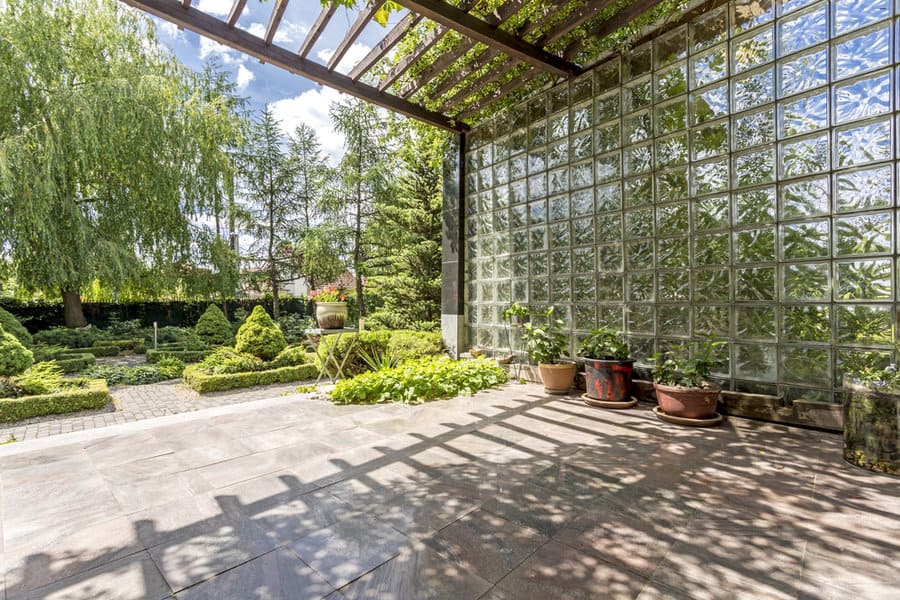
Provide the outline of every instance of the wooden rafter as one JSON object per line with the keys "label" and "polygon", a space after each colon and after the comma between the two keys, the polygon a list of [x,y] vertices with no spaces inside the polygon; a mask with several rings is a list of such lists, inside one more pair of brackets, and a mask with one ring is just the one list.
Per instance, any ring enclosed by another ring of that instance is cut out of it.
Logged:
{"label": "wooden rafter", "polygon": [[120,1],[251,56],[340,91],[419,120],[426,122],[446,130],[459,132],[466,130],[466,126],[444,116],[392,95],[386,94],[371,86],[366,85],[275,45],[267,45],[263,39],[239,28],[229,26],[226,22],[193,8],[184,8],[181,3],[170,0],[120,0]]}
{"label": "wooden rafter", "polygon": [[463,38],[458,45],[450,51],[445,53],[439,57],[431,64],[420,72],[413,80],[406,83],[399,92],[399,96],[406,99],[440,74],[448,67],[472,48],[476,42],[468,38]]}
{"label": "wooden rafter", "polygon": [[563,76],[571,76],[580,74],[581,68],[526,42],[509,33],[441,0],[399,0],[399,3],[407,8],[475,40],[509,55],[519,60],[532,64],[541,70]]}
{"label": "wooden rafter", "polygon": [[615,2],[615,0],[594,0],[577,9],[543,35],[536,41],[536,45],[543,47],[552,43],[560,39],[588,21]]}
{"label": "wooden rafter", "polygon": [[483,71],[475,79],[468,81],[466,86],[461,88],[449,97],[443,100],[438,110],[443,111],[453,107],[458,101],[468,97],[492,83],[513,69],[521,63],[509,57],[506,57],[501,60],[491,65],[491,68]]}
{"label": "wooden rafter", "polygon": [[387,89],[444,36],[449,30],[439,25],[426,34],[424,38],[419,42],[411,54],[403,58],[388,71],[378,84],[379,89],[383,91]]}
{"label": "wooden rafter", "polygon": [[182,4],[184,8],[188,8],[191,6],[192,0],[182,0]]}
{"label": "wooden rafter", "polygon": [[566,48],[563,54],[566,59],[570,60],[577,56],[584,48],[584,39],[591,38],[601,39],[617,31],[642,14],[651,9],[661,2],[661,0],[635,0],[635,2],[627,6],[589,31],[585,32],[585,36],[575,41]]}
{"label": "wooden rafter", "polygon": [[375,45],[367,55],[350,71],[349,75],[352,79],[357,80],[367,72],[393,48],[423,17],[414,13],[408,13],[379,43]]}
{"label": "wooden rafter", "polygon": [[460,68],[453,72],[446,78],[438,82],[434,89],[429,94],[431,98],[437,98],[465,80],[487,64],[503,54],[499,50],[492,48],[488,48],[473,58],[474,62],[465,68]]}
{"label": "wooden rafter", "polygon": [[533,66],[521,74],[514,77],[508,82],[499,87],[491,93],[455,115],[455,118],[463,120],[479,112],[494,103],[501,100],[509,94],[528,84],[530,77],[537,75]]}
{"label": "wooden rafter", "polygon": [[312,28],[307,35],[303,43],[298,51],[298,55],[302,58],[306,58],[309,53],[319,38],[337,9],[337,4],[332,4],[323,8]]}
{"label": "wooden rafter", "polygon": [[280,25],[289,2],[289,0],[276,0],[276,3],[271,15],[264,38],[267,44],[272,44],[277,30]]}
{"label": "wooden rafter", "polygon": [[359,12],[358,17],[339,44],[334,53],[328,60],[327,68],[332,71],[339,63],[349,49],[372,19],[373,15],[381,8],[385,0],[371,0],[367,6]]}
{"label": "wooden rafter", "polygon": [[243,11],[246,4],[247,0],[234,0],[231,10],[227,18],[227,24],[231,27],[235,26]]}

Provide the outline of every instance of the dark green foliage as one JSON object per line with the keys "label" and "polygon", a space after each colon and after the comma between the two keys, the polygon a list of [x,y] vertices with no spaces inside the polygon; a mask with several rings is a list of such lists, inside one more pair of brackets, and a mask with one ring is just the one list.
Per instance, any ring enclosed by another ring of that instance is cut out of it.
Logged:
{"label": "dark green foliage", "polygon": [[458,361],[445,357],[426,357],[406,362],[400,366],[363,374],[353,378],[339,381],[331,394],[332,401],[338,404],[366,404],[390,402],[400,402],[416,404],[431,400],[459,395],[469,395],[480,390],[495,386],[507,381],[507,373],[493,361],[482,359],[466,361]]}
{"label": "dark green foliage", "polygon": [[59,390],[63,387],[64,379],[64,370],[54,361],[49,361],[35,364],[20,375],[14,378],[13,384],[22,391],[22,395],[39,395],[52,393]]}
{"label": "dark green foliage", "polygon": [[155,383],[176,377],[179,375],[170,375],[171,368],[164,370],[155,365],[129,367],[118,365],[96,365],[86,370],[83,376],[94,379],[105,379],[109,385],[141,385]]}
{"label": "dark green foliage", "polygon": [[156,364],[156,368],[164,379],[173,379],[180,378],[182,375],[185,367],[185,363],[179,359],[170,355],[162,357]]}
{"label": "dark green foliage", "polygon": [[59,327],[46,330],[40,331],[33,335],[33,339],[34,343],[41,343],[49,345],[54,345],[65,346],[71,348],[90,348],[98,337],[96,329],[88,328],[72,329]]}
{"label": "dark green foliage", "polygon": [[548,324],[544,327],[536,326],[531,322],[525,324],[522,337],[526,350],[533,361],[539,364],[552,364],[559,360],[566,352],[566,348],[568,341],[566,335],[562,333],[564,322],[553,317],[553,307],[549,307],[543,317]]}
{"label": "dark green foliage", "polygon": [[224,374],[257,371],[265,369],[265,364],[260,358],[248,353],[237,352],[234,348],[222,347],[214,351],[197,365],[197,369],[202,372],[209,374]]}
{"label": "dark green foliage", "polygon": [[[170,343],[186,344],[193,343],[202,343],[196,335],[195,329],[171,326],[157,328],[157,343],[160,345]],[[152,331],[147,339],[152,343]]]}
{"label": "dark green foliage", "polygon": [[196,391],[202,393],[278,383],[306,380],[315,378],[318,373],[316,366],[309,364],[292,366],[266,370],[248,372],[221,374],[209,374],[202,371],[199,365],[189,365],[184,372],[184,383]]}
{"label": "dark green foliage", "polygon": [[198,338],[209,345],[220,346],[233,345],[235,342],[235,338],[232,332],[231,325],[220,308],[212,303],[200,318],[195,327],[195,332]]}
{"label": "dark green foliage", "polygon": [[7,377],[17,375],[23,372],[31,366],[34,360],[32,352],[23,346],[16,337],[4,331],[3,327],[0,325],[0,377]]}
{"label": "dark green foliage", "polygon": [[96,358],[93,354],[87,353],[67,352],[58,354],[54,359],[57,364],[63,369],[64,373],[76,373],[88,368],[96,364]]}
{"label": "dark green foliage", "polygon": [[654,354],[649,360],[654,364],[653,373],[653,381],[662,385],[698,388],[708,388],[711,384],[710,379],[712,371],[723,366],[726,362],[721,356],[721,352],[726,345],[726,341],[716,341],[709,339],[699,343],[692,354],[687,345],[682,345],[668,352]]}
{"label": "dark green foliage", "polygon": [[[344,376],[351,377],[370,369],[364,359],[365,355],[374,356],[389,353],[397,364],[407,360],[430,355],[438,355],[444,352],[443,342],[439,333],[399,330],[391,331],[382,330],[378,331],[365,331],[358,334],[341,336],[330,364],[324,365],[328,374],[335,374],[334,361],[341,362],[346,357]],[[336,334],[322,337],[317,352],[317,364],[322,365],[330,347],[338,340]],[[352,355],[346,356],[352,344]],[[352,343],[355,336],[356,344]]]}
{"label": "dark green foliage", "polygon": [[150,349],[146,350],[146,359],[148,363],[153,364],[157,363],[160,359],[167,356],[176,358],[185,363],[192,363],[201,361],[211,354],[212,350],[183,350],[168,348],[156,350]]}
{"label": "dark green foliage", "polygon": [[97,357],[108,357],[117,356],[120,354],[121,350],[119,346],[115,344],[98,342],[85,350]]}
{"label": "dark green foliage", "polygon": [[33,342],[31,334],[27,330],[16,318],[16,317],[1,307],[0,308],[0,324],[6,332],[14,336],[26,347],[31,346]]}
{"label": "dark green foliage", "polygon": [[281,314],[278,319],[278,325],[282,332],[287,343],[291,345],[304,343],[308,340],[304,332],[308,329],[316,327],[315,319],[311,317],[304,317],[294,314]]}
{"label": "dark green foliage", "polygon": [[237,340],[235,348],[238,352],[248,353],[258,357],[263,360],[273,360],[287,345],[283,334],[262,306],[256,306],[251,314],[240,328],[236,336]]}
{"label": "dark green foliage", "polygon": [[82,379],[76,380],[67,380],[67,387],[57,392],[45,395],[27,396],[11,399],[0,399],[0,422],[13,421],[52,414],[66,413],[90,409],[99,409],[106,405],[110,399],[106,382],[102,380],[87,381]]}
{"label": "dark green foliage", "polygon": [[610,328],[602,327],[598,329],[593,330],[589,336],[582,340],[579,351],[579,355],[587,358],[591,358],[599,360],[626,360],[629,356],[630,349],[622,334]]}
{"label": "dark green foliage", "polygon": [[308,352],[305,346],[293,346],[285,349],[270,363],[270,367],[278,368],[288,366],[295,366],[305,364],[314,364],[317,354]]}

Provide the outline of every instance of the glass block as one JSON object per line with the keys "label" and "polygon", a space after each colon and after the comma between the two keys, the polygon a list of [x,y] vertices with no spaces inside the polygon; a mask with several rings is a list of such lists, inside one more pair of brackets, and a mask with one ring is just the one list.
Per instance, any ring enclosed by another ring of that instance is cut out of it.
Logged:
{"label": "glass block", "polygon": [[564,168],[554,170],[548,173],[549,194],[557,194],[569,191],[569,169],[564,167]]}
{"label": "glass block", "polygon": [[729,335],[729,330],[730,322],[728,306],[704,306],[694,306],[694,313],[693,332],[695,336],[708,336],[725,337]]}
{"label": "glass block", "polygon": [[652,43],[648,42],[631,49],[628,53],[623,53],[623,74],[625,79],[631,79],[642,75],[650,71],[653,65],[652,58]]}
{"label": "glass block", "polygon": [[684,133],[657,141],[657,163],[660,169],[688,163],[688,135]]}
{"label": "glass block", "polygon": [[720,85],[712,86],[703,90],[691,94],[690,99],[690,106],[692,118],[692,123],[696,125],[704,123],[708,121],[729,115],[729,104],[728,85],[726,81]]}
{"label": "glass block", "polygon": [[770,301],[775,299],[775,267],[755,267],[753,268],[743,268],[735,270],[735,301]]}
{"label": "glass block", "polygon": [[548,125],[548,140],[556,140],[569,135],[569,116],[568,112],[563,112],[550,118]]}
{"label": "glass block", "polygon": [[579,216],[592,215],[594,212],[594,193],[592,189],[583,189],[571,193],[570,197],[571,203],[571,212],[573,216]]}
{"label": "glass block", "polygon": [[[690,302],[691,296],[691,272],[686,269],[680,269],[676,271],[657,271],[657,280],[659,287],[656,298],[661,302]],[[687,335],[688,331],[686,326],[682,334]],[[666,333],[663,335],[677,335],[673,333]]]}
{"label": "glass block", "polygon": [[718,265],[726,265],[730,263],[729,240],[729,235],[726,233],[717,233],[713,234],[706,234],[701,237],[694,238],[694,263],[699,266]]}
{"label": "glass block", "polygon": [[530,273],[532,277],[546,276],[549,272],[549,260],[547,252],[534,252],[529,255]]}
{"label": "glass block", "polygon": [[650,139],[653,133],[652,120],[652,114],[649,111],[633,115],[624,119],[623,127],[625,140],[625,143],[629,144],[636,143]]}
{"label": "glass block", "polygon": [[594,247],[573,248],[573,272],[580,273],[595,273],[597,265]]}
{"label": "glass block", "polygon": [[683,59],[687,56],[687,27],[681,26],[672,31],[658,37],[654,40],[655,46],[655,66],[662,67],[677,61]]}
{"label": "glass block", "polygon": [[765,381],[776,381],[777,371],[777,347],[773,345],[743,344],[734,344],[735,368],[735,376],[741,378]]}
{"label": "glass block", "polygon": [[864,369],[882,369],[893,362],[893,358],[890,352],[877,352],[867,349],[862,351],[844,348],[838,348],[835,369],[835,377],[834,382],[835,386],[840,386],[844,375],[857,373]]}
{"label": "glass block", "polygon": [[566,303],[572,301],[572,291],[570,278],[566,277],[554,277],[550,279],[550,300],[554,303]]}
{"label": "glass block", "polygon": [[531,126],[528,131],[528,148],[537,148],[547,143],[547,133],[546,122],[540,122]]}
{"label": "glass block", "polygon": [[604,325],[618,331],[624,331],[624,324],[622,307],[618,306],[606,306],[602,305],[597,307],[597,326],[602,326]]}
{"label": "glass block", "polygon": [[783,331],[785,340],[793,342],[821,342],[826,343],[830,341],[831,333],[831,320],[830,305],[787,305],[782,308],[783,314]]}
{"label": "glass block", "polygon": [[539,173],[547,168],[547,157],[545,149],[534,149],[528,152],[528,173],[531,174]]}
{"label": "glass block", "polygon": [[743,305],[735,307],[735,337],[739,339],[756,340],[774,340],[776,335],[776,315],[774,306],[758,305]]}
{"label": "glass block", "polygon": [[525,254],[517,254],[512,256],[512,276],[516,278],[528,278],[528,271],[529,257]]}
{"label": "glass block", "polygon": [[552,275],[568,274],[571,270],[571,257],[569,249],[563,250],[555,250],[550,253],[550,271]]}
{"label": "glass block", "polygon": [[571,142],[571,152],[573,160],[580,160],[588,158],[593,155],[593,136],[592,132],[588,131],[580,135],[573,136]]}
{"label": "glass block", "polygon": [[828,220],[822,220],[782,225],[781,238],[782,257],[789,260],[796,259],[829,257],[829,251],[830,228]]}
{"label": "glass block", "polygon": [[491,279],[493,276],[493,267],[494,263],[493,259],[487,258],[489,259],[480,259],[478,262],[478,278],[483,280],[487,279]]}
{"label": "glass block", "polygon": [[610,215],[601,215],[596,218],[597,226],[597,234],[600,242],[607,241],[618,241],[622,239],[622,230],[621,217],[615,213]]}
{"label": "glass block", "polygon": [[533,225],[546,223],[547,219],[547,204],[546,200],[531,202],[528,204],[529,220],[529,224]]}
{"label": "glass block", "polygon": [[732,42],[733,52],[732,56],[734,73],[739,73],[757,67],[773,60],[774,54],[773,27],[769,26],[749,36],[738,39]]}
{"label": "glass block", "polygon": [[529,230],[530,250],[535,251],[543,250],[547,249],[547,232],[545,227],[541,226],[539,227],[534,227]]}
{"label": "glass block", "polygon": [[[597,211],[601,212],[613,210],[618,210],[621,206],[621,187],[617,184],[610,184],[596,187],[596,193]],[[593,201],[590,195],[591,190],[583,190],[572,194],[573,210],[578,214],[591,214],[593,211]],[[582,206],[583,213],[576,207]]]}
{"label": "glass block", "polygon": [[724,45],[709,51],[693,56],[690,61],[693,85],[694,88],[702,87],[720,80],[724,78],[728,75],[728,54],[727,47]]}
{"label": "glass block", "polygon": [[724,191],[727,191],[729,187],[729,162],[727,158],[728,157],[704,163],[698,163],[693,165],[691,170],[693,174],[691,178],[693,193],[699,195]]}
{"label": "glass block", "polygon": [[630,83],[623,86],[623,111],[627,113],[647,107],[652,103],[652,81],[649,77],[642,80]]}
{"label": "glass block", "polygon": [[658,135],[667,135],[687,128],[687,108],[686,101],[682,99],[662,105],[656,106],[656,122]]}
{"label": "glass block", "polygon": [[600,271],[611,272],[620,272],[623,266],[622,253],[622,249],[620,244],[607,244],[598,246],[598,266]]}
{"label": "glass block", "polygon": [[614,58],[603,63],[594,70],[594,85],[595,89],[598,94],[610,89],[616,88],[617,92],[620,82],[621,60],[617,57]]}
{"label": "glass block", "polygon": [[829,148],[827,132],[815,136],[781,143],[781,163],[782,177],[792,177],[814,174],[828,170],[829,166]]}
{"label": "glass block", "polygon": [[887,253],[892,251],[892,213],[877,213],[849,217],[835,218],[835,240],[836,254],[841,255],[870,254]]}
{"label": "glass block", "polygon": [[660,235],[670,235],[689,232],[689,215],[687,203],[680,203],[661,206],[657,208],[657,233]]}
{"label": "glass block", "polygon": [[549,217],[550,221],[555,221],[564,220],[569,218],[569,200],[567,196],[561,195],[549,199]]}
{"label": "glass block", "polygon": [[549,292],[549,281],[545,278],[533,278],[524,283],[525,293],[527,296],[530,288],[530,302],[549,302],[550,295]]}
{"label": "glass block", "polygon": [[549,113],[553,114],[563,109],[567,109],[569,104],[569,91],[568,84],[563,84],[551,90],[549,94],[549,105],[550,103]]}
{"label": "glass block", "polygon": [[628,301],[633,302],[652,302],[654,299],[654,273],[626,273],[626,284],[628,292]]}
{"label": "glass block", "polygon": [[729,147],[728,138],[728,121],[724,120],[718,122],[694,129],[692,132],[692,156],[694,160],[702,160],[723,154],[727,152]]}
{"label": "glass block", "polygon": [[580,275],[572,277],[572,282],[573,298],[577,301],[582,301],[589,300],[593,301],[596,293],[596,287],[594,273],[587,275]]}
{"label": "glass block", "polygon": [[839,166],[844,167],[869,163],[876,161],[889,159],[893,156],[892,133],[892,122],[888,120],[882,120],[851,128],[836,130],[836,140],[837,162]]}
{"label": "glass block", "polygon": [[522,129],[511,134],[509,140],[509,154],[512,156],[519,154],[525,151],[527,147],[527,133],[525,129]]}
{"label": "glass block", "polygon": [[561,223],[553,223],[550,227],[550,235],[549,242],[551,248],[566,248],[571,245],[570,222],[563,222]]}
{"label": "glass block", "polygon": [[597,296],[599,301],[622,301],[624,297],[623,289],[624,281],[623,275],[619,274],[599,274],[597,277]]}
{"label": "glass block", "polygon": [[718,196],[711,198],[707,198],[693,202],[694,212],[694,230],[699,231],[728,227],[730,223],[729,218],[728,196]]}
{"label": "glass block", "polygon": [[735,0],[734,4],[733,21],[734,31],[739,32],[746,31],[750,29],[769,22],[774,18],[776,1],[772,0]]}
{"label": "glass block", "polygon": [[498,279],[508,278],[510,275],[510,261],[508,256],[501,256],[496,259],[495,266],[495,277]]}
{"label": "glass block", "polygon": [[595,177],[597,182],[601,183],[617,179],[621,176],[621,167],[620,154],[617,152],[597,157],[595,164]]}
{"label": "glass block", "polygon": [[[479,308],[478,322],[482,325],[494,323],[494,307],[491,305],[480,305]],[[483,286],[482,290],[492,289],[492,286]]]}
{"label": "glass block", "polygon": [[523,227],[527,225],[527,209],[525,205],[515,205],[510,208],[510,225],[514,228]]}
{"label": "glass block", "polygon": [[593,123],[593,109],[591,103],[573,108],[571,112],[570,124],[572,133],[576,133],[582,131],[591,127]]}
{"label": "glass block", "polygon": [[508,162],[504,161],[493,165],[493,176],[494,182],[498,185],[503,185],[508,183],[509,179],[509,167]]}
{"label": "glass block", "polygon": [[774,68],[770,67],[738,78],[733,81],[733,104],[735,112],[740,112],[774,100]]}
{"label": "glass block", "polygon": [[569,140],[562,140],[551,144],[547,147],[546,154],[546,159],[547,167],[552,168],[566,164],[569,160]]}
{"label": "glass block", "polygon": [[598,127],[595,131],[595,144],[597,152],[601,152],[618,149],[621,146],[620,128],[618,123],[613,123],[606,126]]}
{"label": "glass block", "polygon": [[790,263],[782,266],[783,292],[785,300],[830,300],[830,263]]}
{"label": "glass block", "polygon": [[637,304],[626,307],[627,331],[631,333],[653,334],[656,321],[654,313],[654,309],[652,305],[645,305]]}
{"label": "glass block", "polygon": [[726,6],[722,6],[714,10],[705,12],[699,16],[689,25],[690,29],[690,40],[693,51],[702,50],[725,40],[727,36],[728,26],[728,14]]}
{"label": "glass block", "polygon": [[887,305],[836,305],[836,339],[838,343],[888,346],[892,345],[894,329],[891,307]]}
{"label": "glass block", "polygon": [[785,15],[820,1],[818,0],[782,0],[778,4],[778,15]]}
{"label": "glass block", "polygon": [[528,102],[528,117],[531,122],[535,122],[547,116],[547,94],[541,94]]}
{"label": "glass block", "polygon": [[578,189],[589,186],[594,185],[594,177],[592,163],[588,161],[583,163],[575,164],[570,167],[571,173],[571,185],[572,189]]}
{"label": "glass block", "polygon": [[742,192],[735,195],[734,220],[736,225],[747,225],[773,222],[776,217],[776,194],[774,188],[769,187],[755,190]]}
{"label": "glass block", "polygon": [[595,244],[594,233],[595,231],[593,218],[583,218],[581,219],[576,219],[572,221],[572,243],[576,245]]}
{"label": "glass block", "polygon": [[511,281],[501,281],[497,283],[496,295],[496,299],[498,302],[509,303],[511,302]]}
{"label": "glass block", "polygon": [[527,252],[529,249],[529,236],[527,230],[523,229],[519,229],[511,231],[512,245],[512,252]]}
{"label": "glass block", "polygon": [[624,203],[626,207],[634,207],[641,206],[653,203],[653,193],[652,178],[649,176],[642,176],[625,180],[624,187]]}
{"label": "glass block", "polygon": [[620,115],[620,97],[618,92],[604,96],[597,99],[595,107],[595,116],[598,123],[618,118]]}
{"label": "glass block", "polygon": [[[576,304],[574,312],[574,325],[576,329],[587,331],[593,330],[596,326],[596,306],[593,304]],[[576,299],[580,298],[579,297],[576,292]]]}
{"label": "glass block", "polygon": [[873,77],[852,81],[834,87],[834,98],[836,122],[839,124],[876,116],[890,112],[891,108],[892,86],[891,72],[885,72]]}
{"label": "glass block", "polygon": [[796,13],[782,19],[779,23],[779,56],[784,56],[820,43],[826,40],[828,35],[827,5],[821,5],[815,9]]}
{"label": "glass block", "polygon": [[734,119],[734,148],[738,150],[773,142],[775,138],[775,124],[774,111],[771,107],[763,110],[744,114]]}
{"label": "glass block", "polygon": [[836,263],[836,278],[835,299],[846,300],[887,300],[892,298],[892,265],[890,259],[878,259],[874,260],[859,260]]}
{"label": "glass block", "polygon": [[680,268],[687,269],[690,264],[689,238],[685,237],[679,237],[675,238],[662,238],[657,241],[657,265],[662,268]]}
{"label": "glass block", "polygon": [[818,93],[797,98],[779,104],[780,129],[782,138],[801,134],[828,127],[828,94],[826,90]]}
{"label": "glass block", "polygon": [[779,96],[784,97],[825,85],[828,81],[828,47],[824,47],[800,54],[784,61],[779,64]]}
{"label": "glass block", "polygon": [[735,241],[734,259],[735,263],[774,262],[775,258],[775,226],[739,231],[734,233]]}
{"label": "glass block", "polygon": [[775,181],[775,151],[773,147],[769,147],[738,155],[734,157],[735,183],[737,187],[745,187],[769,183]]}
{"label": "glass block", "polygon": [[593,78],[588,74],[587,74],[575,80],[572,85],[571,94],[571,101],[576,104],[589,99],[593,97]]}
{"label": "glass block", "polygon": [[728,269],[715,268],[717,269],[698,269],[694,271],[694,290],[695,298],[700,299],[706,302],[728,302],[730,299],[731,279],[730,277],[731,273]]}
{"label": "glass block", "polygon": [[494,218],[493,216],[494,224],[494,229],[497,231],[507,231],[509,228],[509,210],[502,210],[494,212]]}
{"label": "glass block", "polygon": [[835,44],[833,50],[833,72],[836,80],[888,66],[891,61],[891,29],[890,24],[886,24]]}
{"label": "glass block", "polygon": [[837,0],[834,5],[833,12],[835,36],[866,26],[891,16],[891,0]]}
{"label": "glass block", "polygon": [[[690,317],[691,311],[689,306],[677,305],[663,305],[658,307],[658,334],[665,336],[686,337],[690,335]],[[661,292],[663,288],[661,284]]]}
{"label": "glass block", "polygon": [[502,185],[494,188],[493,199],[493,206],[496,208],[504,208],[509,206],[510,202],[510,195],[509,186],[505,185]]}
{"label": "glass block", "polygon": [[652,240],[640,240],[638,241],[630,241],[625,243],[625,250],[626,270],[631,269],[649,269],[653,268],[653,254],[654,245]]}
{"label": "glass block", "polygon": [[681,63],[659,71],[655,75],[655,79],[656,101],[663,101],[683,94],[687,92],[687,63]]}
{"label": "glass block", "polygon": [[652,237],[654,233],[653,220],[653,213],[652,209],[632,211],[625,213],[625,239],[634,238]]}
{"label": "glass block", "polygon": [[836,177],[836,193],[835,211],[840,212],[847,212],[877,208],[887,207],[891,205],[893,197],[893,171],[891,165],[887,165],[870,169],[838,173]]}
{"label": "glass block", "polygon": [[659,203],[687,198],[689,194],[688,175],[687,168],[675,170],[656,174],[657,200]]}
{"label": "glass block", "polygon": [[786,219],[816,216],[827,214],[830,210],[830,197],[828,180],[825,176],[791,183],[781,186],[780,190],[781,200],[781,216]]}
{"label": "glass block", "polygon": [[516,180],[525,176],[527,172],[527,155],[522,154],[510,159],[510,180]]}
{"label": "glass block", "polygon": [[547,176],[543,172],[542,174],[530,176],[528,179],[528,196],[529,200],[533,200],[546,197],[548,192],[547,183]]}
{"label": "glass block", "polygon": [[653,166],[653,148],[652,144],[645,144],[631,147],[624,150],[625,166],[625,176],[631,176],[641,174],[651,171]]}

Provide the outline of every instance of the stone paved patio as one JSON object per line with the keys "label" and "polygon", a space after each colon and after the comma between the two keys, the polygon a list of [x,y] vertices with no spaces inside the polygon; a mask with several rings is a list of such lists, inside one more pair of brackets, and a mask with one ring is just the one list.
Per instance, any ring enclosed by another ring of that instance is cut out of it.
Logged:
{"label": "stone paved patio", "polygon": [[900,488],[897,480],[850,468],[839,459],[839,436],[736,419],[712,430],[689,430],[658,422],[646,407],[618,412],[587,408],[575,398],[547,398],[538,386],[513,385],[497,391],[420,406],[339,407],[302,397],[279,397],[29,441],[0,447],[0,522],[6,598],[210,598],[447,599],[640,598],[900,598]]}

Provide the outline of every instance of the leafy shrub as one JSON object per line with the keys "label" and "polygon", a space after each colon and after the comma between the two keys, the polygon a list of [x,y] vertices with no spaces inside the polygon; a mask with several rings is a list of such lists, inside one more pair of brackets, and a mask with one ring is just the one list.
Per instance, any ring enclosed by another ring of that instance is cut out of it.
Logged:
{"label": "leafy shrub", "polygon": [[69,328],[58,327],[38,332],[32,336],[34,343],[41,343],[49,345],[56,345],[65,346],[71,348],[90,348],[99,337],[96,330],[92,328],[69,329]]}
{"label": "leafy shrub", "polygon": [[39,344],[31,348],[35,362],[41,362],[51,360],[57,357],[59,354],[72,352],[72,350],[63,346]]}
{"label": "leafy shrub", "polygon": [[59,367],[63,369],[64,373],[76,373],[84,370],[96,364],[96,358],[93,354],[77,352],[63,352],[55,356],[53,360],[57,363]]}
{"label": "leafy shrub", "polygon": [[531,322],[525,323],[522,338],[530,358],[538,364],[554,364],[565,354],[568,343],[568,338],[562,331],[564,324],[563,320],[553,318],[554,307],[549,307],[544,315],[547,322],[547,327],[536,326]]}
{"label": "leafy shrub", "polygon": [[234,348],[222,347],[214,351],[197,365],[199,371],[209,374],[226,374],[257,371],[265,369],[265,365],[263,361],[257,357],[247,353],[237,352]]}
{"label": "leafy shrub", "polygon": [[31,335],[23,325],[18,320],[15,316],[4,309],[0,306],[0,325],[5,331],[18,339],[21,344],[27,347],[32,345],[33,341]]}
{"label": "leafy shrub", "polygon": [[388,352],[397,365],[407,360],[443,354],[444,350],[443,342],[439,333],[416,332],[407,330],[396,330],[392,331],[380,330],[378,331],[364,331],[357,334],[341,335],[334,352],[332,362],[327,365],[322,364],[330,349],[338,338],[337,335],[324,336],[320,341],[317,351],[317,363],[331,375],[336,375],[335,361],[339,364],[347,357],[343,372],[345,376],[350,377],[370,370],[364,356],[382,356]]}
{"label": "leafy shrub", "polygon": [[220,346],[229,346],[235,344],[235,337],[232,331],[230,323],[218,306],[211,304],[200,318],[195,327],[195,332],[198,338],[209,345]]}
{"label": "leafy shrub", "polygon": [[282,351],[269,365],[270,367],[277,368],[288,366],[294,366],[306,364],[314,364],[316,354],[308,352],[305,346],[291,346]]}
{"label": "leafy shrub", "polygon": [[315,365],[307,364],[248,372],[215,374],[205,373],[198,364],[185,367],[183,382],[199,393],[203,393],[255,386],[306,380],[315,378],[319,371]]}
{"label": "leafy shrub", "polygon": [[106,342],[94,342],[96,343],[86,350],[97,357],[106,357],[117,356],[120,354],[121,350],[118,345]]}
{"label": "leafy shrub", "polygon": [[16,337],[6,332],[0,325],[0,376],[12,376],[20,374],[30,367],[34,361],[32,352],[23,346]]}
{"label": "leafy shrub", "polygon": [[278,325],[282,332],[288,345],[300,344],[306,342],[306,330],[315,327],[315,320],[311,317],[303,317],[293,314],[284,314],[278,317]]}
{"label": "leafy shrub", "polygon": [[400,402],[416,404],[439,398],[450,397],[462,394],[467,395],[508,381],[506,372],[492,361],[484,359],[459,361],[446,357],[426,357],[406,362],[398,367],[363,374],[352,378],[339,381],[331,393],[331,400],[338,404],[366,404],[390,402]]}
{"label": "leafy shrub", "polygon": [[20,395],[35,395],[46,394],[57,391],[63,387],[64,377],[63,379],[64,371],[55,361],[36,363],[20,375],[14,378],[13,384],[24,392]]}
{"label": "leafy shrub", "polygon": [[238,352],[251,354],[264,360],[273,360],[287,345],[283,334],[262,306],[258,305],[240,328],[236,337],[237,341],[235,348]]}
{"label": "leafy shrub", "polygon": [[172,378],[164,376],[156,366],[140,366],[130,367],[118,365],[97,365],[88,369],[84,372],[84,376],[93,379],[103,379],[107,381],[108,385],[141,385],[155,383]]}
{"label": "leafy shrub", "polygon": [[65,380],[63,388],[57,392],[42,395],[28,396],[13,399],[9,398],[0,399],[0,422],[13,421],[40,416],[84,410],[101,408],[109,402],[110,398],[106,382],[102,380],[87,381],[83,379]]}
{"label": "leafy shrub", "polygon": [[182,377],[185,366],[184,362],[177,358],[170,355],[169,356],[165,356],[158,360],[155,367],[164,379],[174,379]]}
{"label": "leafy shrub", "polygon": [[192,363],[201,361],[213,352],[209,350],[183,350],[168,348],[158,350],[148,349],[146,352],[146,359],[148,363],[155,364],[163,357],[170,356],[178,359],[185,363]]}
{"label": "leafy shrub", "polygon": [[[166,326],[157,329],[157,344],[174,343],[183,343],[192,340],[198,340],[195,330],[186,328],[171,326]],[[153,340],[151,331],[148,338],[151,344]]]}
{"label": "leafy shrub", "polygon": [[117,319],[111,318],[109,324],[105,330],[108,334],[115,337],[124,338],[143,337],[144,331],[140,320],[136,319],[121,321]]}

